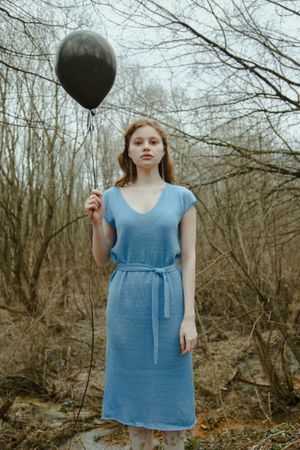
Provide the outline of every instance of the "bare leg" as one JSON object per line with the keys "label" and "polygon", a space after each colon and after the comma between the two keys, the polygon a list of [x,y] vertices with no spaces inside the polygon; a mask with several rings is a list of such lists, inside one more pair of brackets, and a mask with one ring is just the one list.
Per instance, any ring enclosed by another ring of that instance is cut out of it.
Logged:
{"label": "bare leg", "polygon": [[153,430],[140,427],[136,427],[131,425],[128,425],[128,429],[131,441],[132,446],[132,450],[152,450],[153,438]]}
{"label": "bare leg", "polygon": [[184,450],[185,440],[185,430],[172,430],[168,431],[162,431],[164,443],[164,449],[167,450]]}

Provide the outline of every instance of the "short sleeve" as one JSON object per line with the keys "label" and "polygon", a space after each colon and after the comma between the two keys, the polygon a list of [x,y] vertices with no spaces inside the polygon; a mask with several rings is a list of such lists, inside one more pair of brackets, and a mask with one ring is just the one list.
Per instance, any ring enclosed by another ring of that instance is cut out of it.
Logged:
{"label": "short sleeve", "polygon": [[198,201],[194,194],[188,189],[184,187],[183,192],[183,206],[182,215],[193,205],[197,206]]}
{"label": "short sleeve", "polygon": [[108,190],[107,190],[103,192],[104,211],[104,217],[107,222],[115,229],[116,229],[115,221],[112,213],[110,201],[110,196]]}

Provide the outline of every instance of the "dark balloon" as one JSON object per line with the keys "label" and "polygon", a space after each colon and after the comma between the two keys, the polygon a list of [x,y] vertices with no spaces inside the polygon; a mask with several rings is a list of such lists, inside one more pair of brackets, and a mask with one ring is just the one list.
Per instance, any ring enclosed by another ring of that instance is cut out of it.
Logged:
{"label": "dark balloon", "polygon": [[108,93],[113,85],[116,74],[116,60],[113,48],[106,39],[94,32],[90,31],[76,31],[71,33],[63,39],[57,51],[56,58],[55,72],[61,84],[67,93],[77,101],[82,106],[90,110],[96,108],[101,103]]}

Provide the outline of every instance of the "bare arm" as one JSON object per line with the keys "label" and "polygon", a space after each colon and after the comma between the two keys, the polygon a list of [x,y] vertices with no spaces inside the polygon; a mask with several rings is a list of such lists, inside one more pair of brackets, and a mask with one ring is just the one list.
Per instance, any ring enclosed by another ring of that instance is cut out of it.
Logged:
{"label": "bare arm", "polygon": [[196,258],[195,254],[196,240],[196,207],[192,205],[184,215],[180,223],[181,247],[181,263],[183,279],[184,301],[185,310],[184,314],[184,318],[195,318],[194,302],[195,292],[195,270]]}
{"label": "bare arm", "polygon": [[197,333],[195,317],[195,307],[194,303],[195,291],[195,266],[196,258],[195,254],[196,238],[196,207],[192,205],[184,215],[180,223],[181,243],[181,261],[183,281],[184,299],[184,315],[179,332],[181,353],[183,355],[193,350],[197,344]]}
{"label": "bare arm", "polygon": [[114,229],[103,219],[99,223],[93,224],[93,239],[92,250],[94,258],[97,264],[101,266],[105,265],[110,259],[110,253],[116,239],[116,234]]}
{"label": "bare arm", "polygon": [[104,211],[103,202],[103,195],[98,189],[93,189],[91,195],[87,200],[85,204],[85,209],[86,213],[90,218],[92,225],[93,232],[92,251],[94,258],[96,262],[99,266],[103,266],[109,261],[111,249],[116,241],[116,232],[110,224],[106,222],[103,216]]}

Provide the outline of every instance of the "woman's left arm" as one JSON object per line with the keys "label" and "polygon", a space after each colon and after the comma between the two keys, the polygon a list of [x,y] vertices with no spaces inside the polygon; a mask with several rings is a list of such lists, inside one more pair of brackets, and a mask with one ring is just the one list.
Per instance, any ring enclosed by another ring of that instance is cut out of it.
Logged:
{"label": "woman's left arm", "polygon": [[195,321],[195,307],[194,303],[195,293],[195,275],[196,253],[196,208],[192,205],[183,216],[180,223],[181,253],[181,265],[183,281],[184,301],[184,315],[180,330],[180,344],[182,355],[192,350],[197,344],[197,333]]}

